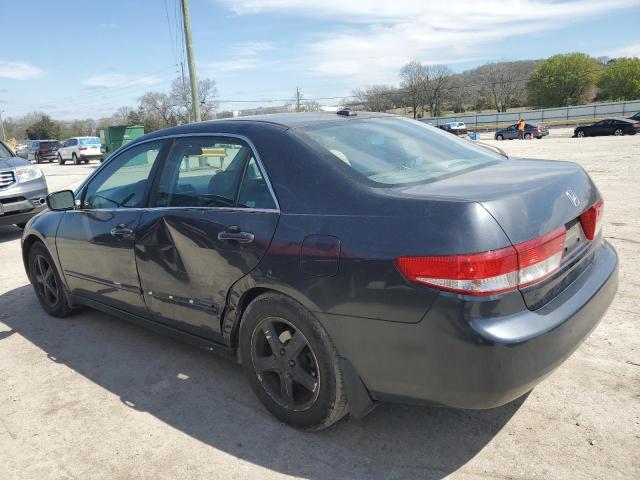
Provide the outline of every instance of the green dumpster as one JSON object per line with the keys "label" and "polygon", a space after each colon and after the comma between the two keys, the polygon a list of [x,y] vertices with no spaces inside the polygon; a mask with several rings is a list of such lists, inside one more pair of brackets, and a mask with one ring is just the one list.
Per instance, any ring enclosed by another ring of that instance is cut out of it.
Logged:
{"label": "green dumpster", "polygon": [[144,126],[138,125],[128,126],[130,125],[121,125],[119,126],[110,126],[99,130],[99,134],[102,146],[101,148],[106,158],[114,151],[123,145],[136,138],[144,135]]}

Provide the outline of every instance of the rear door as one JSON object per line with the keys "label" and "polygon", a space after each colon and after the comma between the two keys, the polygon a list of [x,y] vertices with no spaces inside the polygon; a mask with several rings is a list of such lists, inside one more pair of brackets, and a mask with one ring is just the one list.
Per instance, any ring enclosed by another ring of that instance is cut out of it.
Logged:
{"label": "rear door", "polygon": [[114,158],[91,179],[83,190],[80,209],[65,212],[59,227],[56,242],[61,265],[71,293],[143,316],[148,316],[141,292],[135,263],[134,248],[137,227],[147,199],[149,184],[165,143],[161,141],[153,141],[131,147]]}
{"label": "rear door", "polygon": [[256,154],[246,142],[237,138],[193,136],[175,140],[155,187],[152,202],[141,220],[136,239],[136,261],[145,300],[154,320],[207,338],[221,339],[220,320],[228,292],[232,285],[256,266],[268,248],[279,218],[277,204]]}

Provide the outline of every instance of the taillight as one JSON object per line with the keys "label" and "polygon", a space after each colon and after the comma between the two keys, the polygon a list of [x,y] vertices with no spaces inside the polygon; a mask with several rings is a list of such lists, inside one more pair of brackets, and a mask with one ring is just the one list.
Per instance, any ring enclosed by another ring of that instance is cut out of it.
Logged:
{"label": "taillight", "polygon": [[524,287],[540,281],[552,274],[560,268],[567,229],[563,226],[538,238],[511,247],[479,253],[443,256],[398,257],[395,261],[398,269],[408,280],[440,289],[478,296],[502,293]]}
{"label": "taillight", "polygon": [[602,220],[604,212],[604,203],[602,199],[600,199],[588,209],[581,214],[579,218],[584,232],[587,239],[593,240],[600,231],[602,227]]}

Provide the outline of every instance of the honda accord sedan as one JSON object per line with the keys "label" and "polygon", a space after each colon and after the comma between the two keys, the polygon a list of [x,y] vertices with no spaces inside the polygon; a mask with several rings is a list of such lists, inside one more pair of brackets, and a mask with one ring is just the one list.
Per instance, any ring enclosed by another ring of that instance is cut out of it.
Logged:
{"label": "honda accord sedan", "polygon": [[30,221],[22,238],[23,261],[42,308],[52,316],[65,317],[81,306],[93,307],[241,361],[254,393],[279,420],[298,428],[319,431],[348,414],[360,418],[380,402],[405,402],[478,409],[496,407],[524,395],[560,365],[598,324],[617,290],[617,255],[602,233],[603,199],[587,173],[573,162],[513,160],[420,122],[391,115],[342,111],[335,113],[280,114],[197,123],[154,132],[134,140],[111,155],[75,192],[63,191],[48,195],[49,210]]}

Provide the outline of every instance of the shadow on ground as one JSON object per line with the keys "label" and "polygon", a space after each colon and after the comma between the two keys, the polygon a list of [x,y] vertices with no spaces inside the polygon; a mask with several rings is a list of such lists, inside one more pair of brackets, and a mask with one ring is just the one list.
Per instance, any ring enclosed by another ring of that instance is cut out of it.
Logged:
{"label": "shadow on ground", "polygon": [[41,310],[30,286],[24,286],[0,295],[0,310],[5,313],[1,321],[8,326],[12,334],[19,334],[46,352],[51,361],[60,362],[118,396],[127,407],[147,412],[173,427],[213,447],[250,462],[282,473],[314,479],[367,478],[440,478],[455,471],[478,453],[502,428],[523,403],[523,398],[494,410],[469,411],[394,405],[383,405],[360,421],[346,419],[325,432],[311,434],[296,431],[279,423],[259,403],[250,389],[239,365],[92,310],[84,310],[66,320],[50,317]]}
{"label": "shadow on ground", "polygon": [[22,234],[22,230],[13,225],[2,225],[0,228],[0,243],[20,239]]}

